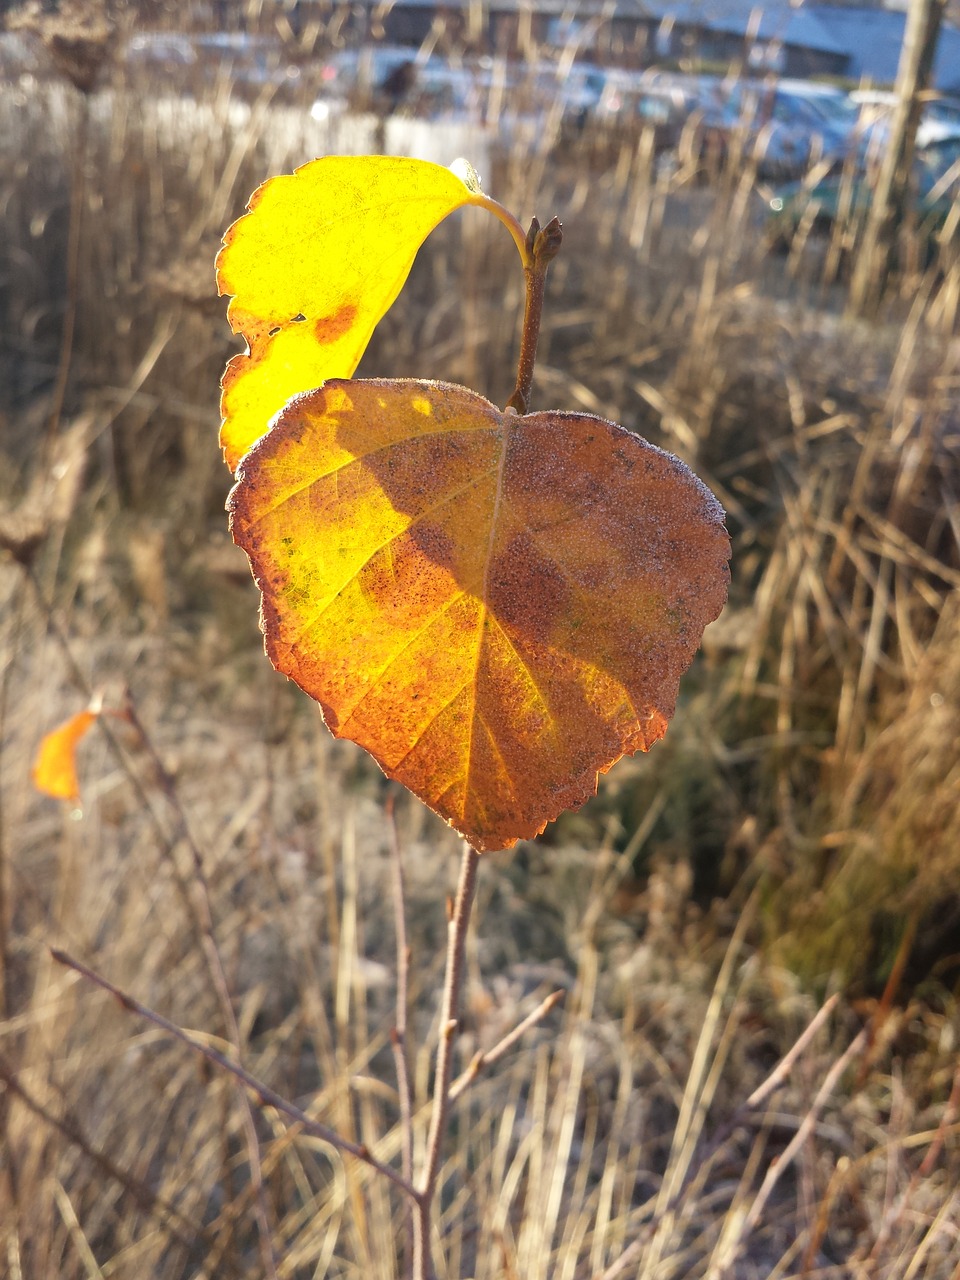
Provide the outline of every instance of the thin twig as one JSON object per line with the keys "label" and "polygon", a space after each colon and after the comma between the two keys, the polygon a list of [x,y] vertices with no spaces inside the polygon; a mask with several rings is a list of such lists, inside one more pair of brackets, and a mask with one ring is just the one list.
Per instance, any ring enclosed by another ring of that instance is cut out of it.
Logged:
{"label": "thin twig", "polygon": [[262,1104],[271,1107],[297,1124],[304,1134],[326,1142],[337,1149],[362,1161],[395,1184],[408,1196],[416,1198],[417,1190],[395,1170],[375,1157],[367,1147],[344,1138],[335,1131],[312,1119],[304,1112],[218,1050],[201,1042],[170,1021],[59,948],[49,948],[54,960],[79,974],[113,996],[127,1010],[151,1022],[195,1052],[232,1075],[254,1093]]}
{"label": "thin twig", "polygon": [[193,1255],[197,1250],[203,1228],[190,1220],[174,1205],[131,1172],[122,1168],[91,1143],[75,1119],[69,1116],[57,1116],[33,1096],[22,1083],[12,1067],[0,1056],[0,1078],[8,1095],[15,1098],[34,1115],[59,1132],[91,1161],[103,1175],[111,1179],[146,1212],[155,1213],[170,1236]]}
{"label": "thin twig", "polygon": [[828,1072],[814,1098],[812,1105],[780,1157],[768,1167],[766,1174],[749,1210],[743,1218],[734,1238],[729,1243],[713,1277],[718,1280],[729,1273],[729,1269],[735,1261],[745,1240],[756,1225],[778,1181],[794,1161],[813,1131],[821,1111],[847,1066],[868,1042],[868,1028],[863,1028]]}
{"label": "thin twig", "polygon": [[797,1059],[832,1012],[839,1000],[839,993],[830,996],[794,1044],[767,1078],[747,1099],[745,1106],[750,1109],[755,1109],[784,1081]]}
{"label": "thin twig", "polygon": [[[8,875],[12,862],[7,849],[7,815],[4,795],[0,794],[0,1023],[8,1016],[7,990],[9,977],[8,922]],[[12,615],[7,660],[0,675],[0,766],[2,766],[2,751],[7,738],[6,728],[10,699],[10,692],[25,614],[25,592],[21,590],[16,595]],[[0,1132],[6,1132],[0,1107]]]}
{"label": "thin twig", "polygon": [[950,1094],[941,1116],[940,1122],[925,1156],[919,1167],[914,1171],[893,1212],[885,1215],[867,1261],[871,1271],[877,1266],[884,1247],[899,1225],[907,1211],[920,1182],[931,1174],[942,1149],[948,1132],[960,1108],[960,1065],[955,1073]]}
{"label": "thin twig", "polygon": [[645,1246],[653,1232],[653,1224],[649,1224],[646,1228],[624,1251],[613,1263],[593,1280],[615,1280],[626,1272],[628,1267],[640,1259]]}
{"label": "thin twig", "polygon": [[[242,1055],[242,1040],[231,994],[215,934],[211,895],[200,849],[192,833],[173,778],[162,761],[136,710],[131,691],[126,689],[122,716],[134,730],[143,749],[150,759],[156,778],[176,818],[178,834],[191,854],[202,946],[230,1042],[239,1060]],[[252,1185],[255,1193],[254,1210],[257,1222],[262,1261],[270,1280],[277,1280],[276,1260],[263,1175],[259,1140],[253,1108],[249,1098],[244,1094],[242,1116]]]}
{"label": "thin twig", "polygon": [[[713,1158],[737,1127],[769,1097],[781,1084],[836,1006],[840,996],[834,994],[821,1007],[793,1045],[764,1080],[745,1101],[730,1120],[718,1131],[696,1164],[698,1170]],[[656,1226],[656,1219],[641,1233],[607,1269],[594,1280],[615,1280],[642,1255],[643,1249],[652,1236]],[[681,1187],[665,1207],[664,1212],[671,1213],[678,1209],[692,1182],[692,1177],[688,1176]]]}
{"label": "thin twig", "polygon": [[889,1015],[901,983],[913,946],[920,918],[920,910],[914,906],[907,916],[898,948],[881,996],[874,1009],[868,1028],[869,1032],[867,1050],[862,1060],[855,1085],[856,1090],[862,1090],[872,1065],[882,1030]]}
{"label": "thin twig", "polygon": [[[409,973],[410,954],[406,928],[404,872],[395,815],[395,799],[391,793],[385,805],[394,874],[393,878],[397,964],[396,1019],[391,1038],[398,1092],[401,1134],[401,1169],[404,1179],[412,1183],[413,1175],[413,1100],[408,1060],[407,1026]],[[412,1202],[408,1207],[407,1239],[411,1247],[410,1261],[412,1266],[413,1208]]]}
{"label": "thin twig", "polygon": [[459,1098],[482,1071],[492,1065],[507,1053],[521,1038],[530,1029],[544,1018],[563,998],[566,993],[562,990],[556,990],[549,995],[528,1015],[488,1051],[477,1053],[465,1071],[452,1083],[448,1092],[448,1102],[452,1102]]}
{"label": "thin twig", "polygon": [[435,1274],[431,1257],[430,1234],[432,1206],[438,1180],[442,1142],[447,1122],[453,1054],[453,1040],[458,1024],[458,1011],[464,964],[465,941],[476,890],[480,854],[465,841],[457,893],[448,921],[448,944],[433,1092],[432,1112],[423,1166],[416,1188],[416,1207],[414,1219],[414,1261],[413,1272],[415,1280],[434,1280]]}
{"label": "thin twig", "polygon": [[839,993],[828,998],[792,1046],[769,1074],[727,1121],[719,1127],[698,1157],[696,1168],[690,1170],[681,1191],[685,1193],[693,1181],[696,1174],[708,1167],[722,1149],[733,1133],[783,1084],[797,1060],[833,1011],[839,1000]]}
{"label": "thin twig", "polygon": [[[169,860],[176,884],[182,895],[187,911],[199,930],[199,923],[173,856],[176,840],[171,838],[164,825],[141,778],[130,762],[106,716],[100,715],[97,721],[98,727],[111,752],[131,787],[142,812],[149,818],[165,857]],[[71,679],[88,704],[94,702],[97,695],[77,662],[67,635],[31,566],[21,562],[21,568],[34,593],[48,631],[55,639],[61,651]]]}

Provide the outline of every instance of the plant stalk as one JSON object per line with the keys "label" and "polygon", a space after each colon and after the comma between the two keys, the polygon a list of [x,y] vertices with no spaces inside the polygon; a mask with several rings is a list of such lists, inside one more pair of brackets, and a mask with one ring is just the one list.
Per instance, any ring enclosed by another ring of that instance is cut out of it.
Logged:
{"label": "plant stalk", "polygon": [[[392,794],[387,800],[386,809],[394,874],[394,900],[397,962],[396,1019],[391,1039],[397,1081],[401,1134],[401,1170],[404,1180],[412,1186],[413,1180],[413,1148],[414,1144],[413,1097],[408,1060],[407,1029],[410,949],[407,938],[404,873],[396,821],[394,799]],[[412,1242],[414,1231],[415,1198],[407,1197],[404,1209],[407,1225],[405,1236],[409,1250],[408,1259],[412,1267]]]}
{"label": "plant stalk", "polygon": [[562,240],[562,229],[558,218],[554,217],[545,228],[541,228],[537,219],[533,218],[526,239],[527,252],[524,269],[526,293],[519,362],[515,389],[507,404],[507,408],[512,408],[522,415],[528,411],[542,315],[546,276],[549,264],[559,251]]}
{"label": "plant stalk", "polygon": [[432,1112],[423,1167],[416,1188],[413,1240],[413,1280],[435,1280],[430,1241],[432,1210],[439,1174],[442,1142],[449,1112],[449,1090],[452,1071],[454,1038],[458,1025],[458,1012],[464,965],[465,940],[475,895],[480,855],[472,846],[465,842],[456,897],[448,921],[448,944],[433,1092]]}

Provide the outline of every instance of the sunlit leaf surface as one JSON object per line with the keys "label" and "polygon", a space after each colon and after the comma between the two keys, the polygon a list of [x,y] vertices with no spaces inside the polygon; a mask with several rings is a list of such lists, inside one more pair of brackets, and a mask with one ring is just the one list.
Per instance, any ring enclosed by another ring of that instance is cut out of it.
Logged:
{"label": "sunlit leaf surface", "polygon": [[43,738],[40,744],[32,771],[32,780],[39,791],[56,798],[75,801],[80,797],[76,766],[76,747],[98,716],[94,711],[85,710],[76,714]]}
{"label": "sunlit leaf surface", "polygon": [[275,665],[318,701],[333,733],[357,742],[480,850],[508,847],[595,792],[598,776],[625,753],[648,749],[665,732],[682,674],[726,596],[729,544],[718,502],[683,463],[614,424],[589,415],[552,412],[517,416],[462,388],[428,381],[334,381],[293,401],[243,462],[230,501],[234,538],[247,552],[263,594],[262,617],[268,653]]}
{"label": "sunlit leaf surface", "polygon": [[233,295],[227,312],[232,329],[246,339],[249,351],[230,360],[222,381],[221,442],[228,465],[234,470],[243,454],[267,429],[271,419],[294,394],[315,388],[326,378],[352,375],[376,325],[396,299],[422,242],[444,217],[465,204],[485,202],[474,181],[441,166],[421,160],[386,156],[324,157],[302,166],[293,174],[269,179],[252,194],[248,212],[228,229],[216,263],[219,293]]}

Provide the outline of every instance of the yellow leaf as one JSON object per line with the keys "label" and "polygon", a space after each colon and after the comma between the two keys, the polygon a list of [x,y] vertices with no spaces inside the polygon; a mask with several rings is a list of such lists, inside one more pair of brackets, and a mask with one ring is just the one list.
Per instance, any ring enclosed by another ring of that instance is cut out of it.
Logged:
{"label": "yellow leaf", "polygon": [[56,798],[75,801],[80,797],[75,758],[77,745],[97,718],[97,713],[88,709],[76,714],[42,739],[32,770],[32,780],[39,791]]}
{"label": "yellow leaf", "polygon": [[508,847],[595,792],[598,776],[625,753],[648,749],[665,732],[682,674],[727,595],[729,543],[719,503],[684,464],[613,423],[585,414],[502,412],[479,395],[459,387],[423,381],[335,380],[293,400],[242,463],[229,502],[234,539],[246,550],[263,595],[262,622],[271,661],[319,702],[330,730],[357,742],[480,850]]}
{"label": "yellow leaf", "polygon": [[324,157],[262,184],[249,200],[249,211],[229,228],[217,260],[218,292],[233,295],[227,312],[232,329],[245,338],[249,351],[230,360],[222,380],[221,445],[231,470],[293,395],[315,388],[329,377],[348,377],[354,372],[374,329],[400,292],[423,240],[447,215],[465,204],[492,206],[473,179],[427,161],[387,156]]}

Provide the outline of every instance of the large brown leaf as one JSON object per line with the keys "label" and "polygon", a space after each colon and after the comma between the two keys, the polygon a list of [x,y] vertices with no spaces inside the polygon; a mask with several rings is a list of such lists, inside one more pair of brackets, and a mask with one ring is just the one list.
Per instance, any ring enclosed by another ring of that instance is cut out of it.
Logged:
{"label": "large brown leaf", "polygon": [[594,793],[598,776],[624,754],[647,749],[662,736],[675,705],[679,679],[726,597],[729,543],[719,503],[683,463],[609,421],[583,414],[502,412],[479,395],[459,387],[422,381],[332,381],[291,401],[270,431],[244,459],[230,501],[234,538],[246,551],[263,594],[262,622],[272,662],[319,702],[330,730],[367,748],[388,776],[403,783],[482,851],[510,846]]}

